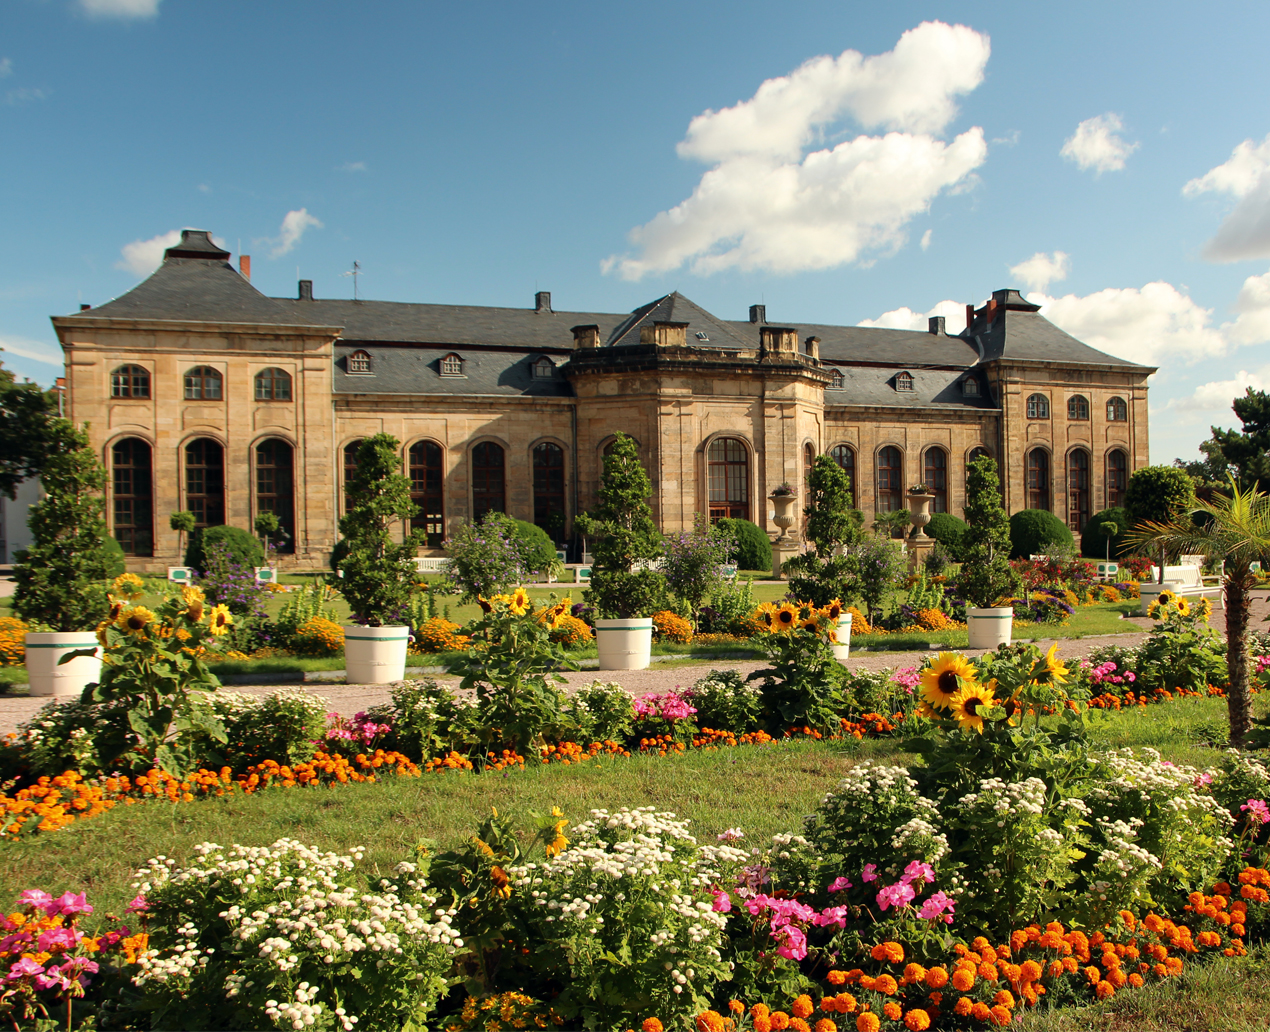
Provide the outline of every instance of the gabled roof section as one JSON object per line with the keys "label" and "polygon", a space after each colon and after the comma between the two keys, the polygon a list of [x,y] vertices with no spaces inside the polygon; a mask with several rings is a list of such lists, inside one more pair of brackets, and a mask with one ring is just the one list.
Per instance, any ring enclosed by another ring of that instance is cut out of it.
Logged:
{"label": "gabled roof section", "polygon": [[[564,397],[572,396],[572,389],[565,377],[557,371],[550,377],[535,377],[532,364],[543,357],[541,353],[527,353],[506,349],[452,347],[448,345],[403,347],[392,344],[355,345],[336,343],[332,388],[337,395],[351,394]],[[348,372],[348,356],[363,349],[371,358],[371,375]],[[462,358],[462,376],[449,376],[441,374],[440,361],[452,353]]]}
{"label": "gabled roof section", "polygon": [[686,323],[686,343],[692,347],[743,349],[754,349],[758,347],[757,330],[752,341],[749,336],[737,333],[732,324],[719,319],[676,291],[638,308],[612,330],[606,339],[607,347],[641,343],[641,330],[652,327],[657,323]]}

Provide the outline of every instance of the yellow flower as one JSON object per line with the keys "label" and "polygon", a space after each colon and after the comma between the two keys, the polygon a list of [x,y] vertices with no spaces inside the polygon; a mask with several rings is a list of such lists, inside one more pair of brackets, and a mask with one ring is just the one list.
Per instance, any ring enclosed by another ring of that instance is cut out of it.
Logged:
{"label": "yellow flower", "polygon": [[821,611],[822,615],[827,619],[836,621],[841,618],[842,608],[841,599],[835,598],[826,606]]}
{"label": "yellow flower", "polygon": [[946,710],[950,707],[952,699],[962,688],[963,682],[968,686],[976,686],[976,671],[973,665],[961,655],[948,652],[941,652],[934,663],[922,673],[922,697],[932,707]]}
{"label": "yellow flower", "polygon": [[569,822],[559,807],[553,806],[551,816],[557,819],[554,826],[554,840],[546,848],[546,853],[549,858],[561,852],[569,843],[562,830]]}
{"label": "yellow flower", "polygon": [[111,592],[115,596],[129,600],[136,600],[144,595],[144,583],[138,575],[131,573],[125,573],[116,577],[113,582]]}
{"label": "yellow flower", "polygon": [[797,625],[800,616],[799,609],[789,603],[784,603],[774,611],[772,625],[774,629],[782,632],[789,631]]}
{"label": "yellow flower", "polygon": [[1040,672],[1034,671],[1034,676],[1045,677],[1049,683],[1062,684],[1067,678],[1069,672],[1067,667],[1056,659],[1057,642],[1049,649],[1043,661],[1044,665]]}
{"label": "yellow flower", "polygon": [[509,610],[513,615],[520,616],[525,614],[530,607],[531,602],[527,593],[523,587],[518,587],[507,600]]}
{"label": "yellow flower", "polygon": [[212,634],[218,636],[226,634],[233,622],[232,614],[223,603],[214,607],[209,614],[209,628]]}
{"label": "yellow flower", "polygon": [[957,692],[950,701],[952,715],[963,730],[974,730],[980,734],[983,732],[984,722],[981,711],[994,705],[996,701],[991,691],[984,686],[972,683]]}
{"label": "yellow flower", "polygon": [[1176,601],[1176,607],[1178,612],[1181,616],[1185,617],[1190,615],[1190,603],[1184,598],[1178,598]]}
{"label": "yellow flower", "polygon": [[487,614],[493,612],[493,605],[491,601],[482,596],[478,595],[477,597],[479,605],[483,612]]}
{"label": "yellow flower", "polygon": [[144,637],[145,629],[155,618],[155,613],[143,606],[133,606],[123,609],[116,621],[116,625],[122,630],[139,637]]}
{"label": "yellow flower", "polygon": [[186,585],[181,588],[181,597],[187,606],[197,601],[202,603],[205,599],[205,595],[203,589],[192,585]]}

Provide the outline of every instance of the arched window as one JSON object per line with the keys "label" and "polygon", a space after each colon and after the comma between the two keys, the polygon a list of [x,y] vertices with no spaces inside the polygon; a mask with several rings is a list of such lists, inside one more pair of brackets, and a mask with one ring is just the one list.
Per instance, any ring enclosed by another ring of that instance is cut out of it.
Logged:
{"label": "arched window", "polygon": [[1068,416],[1069,420],[1089,420],[1089,404],[1087,399],[1083,396],[1075,395],[1068,400]]}
{"label": "arched window", "polygon": [[280,368],[269,368],[257,373],[255,377],[255,399],[259,401],[267,400],[288,401],[292,400],[292,379],[290,374]]}
{"label": "arched window", "polygon": [[947,452],[938,447],[927,448],[924,456],[923,473],[923,481],[931,493],[935,496],[931,508],[931,512],[944,513],[948,512],[947,467]]}
{"label": "arched window", "polygon": [[349,487],[355,475],[357,468],[357,453],[363,441],[359,439],[348,443],[343,450],[343,479],[342,492],[343,512],[347,513],[350,507]]}
{"label": "arched window", "polygon": [[914,379],[910,373],[906,372],[901,372],[896,375],[894,382],[895,384],[895,390],[899,392],[910,392],[914,390]]}
{"label": "arched window", "polygon": [[877,464],[877,488],[876,511],[882,513],[895,511],[905,508],[904,501],[902,458],[899,448],[888,446],[878,451]]}
{"label": "arched window", "polygon": [[369,374],[373,373],[371,356],[364,350],[357,350],[348,357],[346,365],[348,374]]}
{"label": "arched window", "polygon": [[1068,457],[1068,525],[1073,532],[1080,533],[1088,521],[1090,513],[1090,464],[1088,452],[1078,449],[1072,451]]}
{"label": "arched window", "polygon": [[971,397],[977,397],[980,393],[980,385],[977,379],[972,377],[968,377],[961,382],[962,392],[964,396]]}
{"label": "arched window", "polygon": [[721,518],[729,517],[750,519],[748,484],[748,453],[742,441],[732,438],[717,438],[708,446],[707,459],[709,519],[713,522]]}
{"label": "arched window", "polygon": [[443,450],[439,444],[424,440],[412,445],[408,453],[408,463],[411,486],[411,499],[420,511],[411,518],[411,530],[422,531],[426,536],[427,547],[439,548],[444,540],[444,529]]}
{"label": "arched window", "polygon": [[853,507],[858,506],[855,470],[855,452],[849,445],[841,444],[831,448],[830,454],[833,459],[848,476],[851,482],[851,497]]}
{"label": "arched window", "polygon": [[1108,421],[1116,422],[1121,421],[1127,421],[1127,405],[1124,399],[1120,397],[1113,397],[1106,402],[1106,417]]}
{"label": "arched window", "polygon": [[1121,450],[1113,450],[1106,456],[1106,472],[1107,508],[1123,506],[1128,476],[1128,461],[1126,453]]}
{"label": "arched window", "polygon": [[184,396],[186,400],[218,400],[222,398],[222,377],[220,371],[207,366],[201,366],[190,370],[184,375]]}
{"label": "arched window", "polygon": [[150,374],[148,370],[137,365],[129,365],[118,367],[111,375],[111,396],[115,398],[150,398],[151,394],[150,385]]}
{"label": "arched window", "polygon": [[281,439],[269,439],[259,444],[256,449],[257,513],[271,512],[277,515],[283,535],[274,544],[276,552],[283,554],[295,553],[294,484],[294,453],[291,444]]}
{"label": "arched window", "polygon": [[845,386],[845,377],[840,369],[834,368],[831,372],[831,379],[828,388],[834,390],[842,390]]}
{"label": "arched window", "polygon": [[224,450],[219,443],[211,439],[201,438],[190,442],[185,449],[186,509],[194,513],[196,526],[200,528],[224,524]]}
{"label": "arched window", "polygon": [[532,366],[532,370],[534,378],[551,378],[554,376],[556,367],[550,358],[543,356],[534,362]]}
{"label": "arched window", "polygon": [[1028,419],[1046,419],[1050,418],[1050,407],[1048,398],[1044,395],[1040,394],[1034,394],[1028,397],[1026,405],[1026,413]]}
{"label": "arched window", "polygon": [[455,353],[450,353],[441,359],[439,368],[441,376],[463,376],[463,359]]}
{"label": "arched window", "polygon": [[565,460],[563,448],[551,442],[542,442],[533,449],[534,523],[543,529],[557,542],[563,540],[566,520],[565,479]]}
{"label": "arched window", "polygon": [[1031,450],[1027,458],[1027,490],[1028,508],[1050,510],[1050,470],[1048,453],[1041,448]]}
{"label": "arched window", "polygon": [[473,520],[479,520],[487,511],[505,512],[505,451],[499,444],[492,442],[481,442],[472,449],[473,509]]}
{"label": "arched window", "polygon": [[125,438],[112,446],[112,503],[114,536],[127,556],[153,556],[153,500],[152,451],[148,442],[135,438]]}

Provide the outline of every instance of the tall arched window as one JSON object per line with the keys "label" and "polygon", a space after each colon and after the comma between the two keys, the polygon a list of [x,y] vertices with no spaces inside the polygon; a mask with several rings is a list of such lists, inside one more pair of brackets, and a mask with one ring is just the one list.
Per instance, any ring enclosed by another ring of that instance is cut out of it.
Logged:
{"label": "tall arched window", "polygon": [[566,521],[565,480],[565,460],[563,448],[551,442],[542,442],[533,449],[534,523],[546,531],[554,542],[563,541]]}
{"label": "tall arched window", "polygon": [[1113,397],[1106,402],[1106,417],[1108,421],[1127,421],[1127,405],[1124,399],[1120,397]]}
{"label": "tall arched window", "polygon": [[473,520],[479,520],[487,511],[505,512],[505,451],[499,444],[492,442],[483,442],[472,448]]}
{"label": "tall arched window", "polygon": [[1048,419],[1050,415],[1049,399],[1044,395],[1040,394],[1034,394],[1028,397],[1026,405],[1026,413],[1028,419]]}
{"label": "tall arched window", "polygon": [[1069,420],[1089,420],[1089,406],[1088,399],[1083,396],[1075,395],[1068,399],[1068,416]]}
{"label": "tall arched window", "polygon": [[218,400],[222,398],[222,377],[220,372],[212,367],[200,366],[188,371],[184,377],[184,396],[186,400]]}
{"label": "tall arched window", "polygon": [[709,520],[713,521],[727,517],[750,519],[748,483],[748,453],[742,441],[731,438],[718,438],[710,443],[707,454]]}
{"label": "tall arched window", "polygon": [[360,439],[348,443],[343,450],[343,470],[342,499],[343,512],[347,513],[350,507],[349,486],[355,475],[357,468],[357,453],[362,443]]}
{"label": "tall arched window", "polygon": [[152,451],[148,442],[135,438],[125,438],[112,446],[112,503],[114,535],[126,555],[153,556],[153,502]]}
{"label": "tall arched window", "polygon": [[851,482],[851,496],[853,508],[858,506],[855,466],[855,451],[849,445],[841,444],[831,448],[830,455],[849,477]]}
{"label": "tall arched window", "polygon": [[1068,525],[1073,532],[1080,533],[1088,521],[1090,513],[1090,468],[1089,453],[1080,449],[1072,451],[1068,457]]}
{"label": "tall arched window", "polygon": [[1027,492],[1028,508],[1050,510],[1050,470],[1048,453],[1042,449],[1037,448],[1029,452],[1027,459]]}
{"label": "tall arched window", "polygon": [[408,453],[408,463],[411,486],[411,499],[420,510],[411,520],[411,529],[425,532],[428,547],[440,547],[444,538],[443,450],[439,444],[424,440],[412,445]]}
{"label": "tall arched window", "polygon": [[932,447],[927,449],[924,456],[923,481],[931,493],[935,496],[932,502],[931,512],[944,513],[949,511],[947,505],[948,498],[947,479],[947,453],[940,447]]}
{"label": "tall arched window", "polygon": [[151,394],[150,385],[150,372],[141,366],[129,364],[119,367],[111,373],[111,396],[115,398],[150,398]]}
{"label": "tall arched window", "polygon": [[186,508],[194,514],[196,526],[200,528],[224,524],[224,448],[216,441],[202,437],[191,442],[185,447]]}
{"label": "tall arched window", "polygon": [[1127,485],[1128,473],[1128,461],[1126,453],[1120,450],[1113,450],[1106,456],[1106,485],[1107,495],[1106,504],[1109,508],[1122,506]]}
{"label": "tall arched window", "polygon": [[281,439],[270,439],[258,444],[256,451],[256,479],[257,491],[256,500],[258,513],[270,512],[276,515],[281,526],[282,538],[274,543],[276,551],[282,554],[291,554],[295,552],[294,453],[291,444]]}
{"label": "tall arched window", "polygon": [[805,443],[803,450],[804,481],[803,485],[804,501],[808,497],[810,490],[810,476],[815,463],[816,455],[815,447],[809,443]]}
{"label": "tall arched window", "polygon": [[876,511],[882,513],[895,511],[905,508],[904,502],[902,457],[898,448],[888,445],[879,451],[877,461],[877,488]]}
{"label": "tall arched window", "polygon": [[292,376],[284,370],[277,368],[270,368],[261,371],[255,375],[255,399],[259,401],[265,400],[288,401],[292,399]]}

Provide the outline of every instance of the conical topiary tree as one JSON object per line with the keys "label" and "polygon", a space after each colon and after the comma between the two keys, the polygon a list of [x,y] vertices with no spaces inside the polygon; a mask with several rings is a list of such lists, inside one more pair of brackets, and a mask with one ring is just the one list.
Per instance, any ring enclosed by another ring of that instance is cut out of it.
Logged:
{"label": "conical topiary tree", "polygon": [[783,566],[789,577],[790,595],[822,607],[837,598],[843,599],[852,594],[856,580],[856,560],[854,556],[837,554],[842,547],[858,543],[862,535],[857,511],[852,506],[850,477],[829,455],[818,455],[807,478],[808,492],[803,511],[807,518],[807,537],[814,548],[790,559]]}
{"label": "conical topiary tree", "polygon": [[1015,590],[1019,581],[1009,563],[1011,549],[1010,522],[1002,505],[997,464],[993,458],[982,456],[969,463],[968,470],[966,516],[968,527],[962,538],[961,553],[962,564],[959,585],[962,595],[977,608],[988,608]]}

